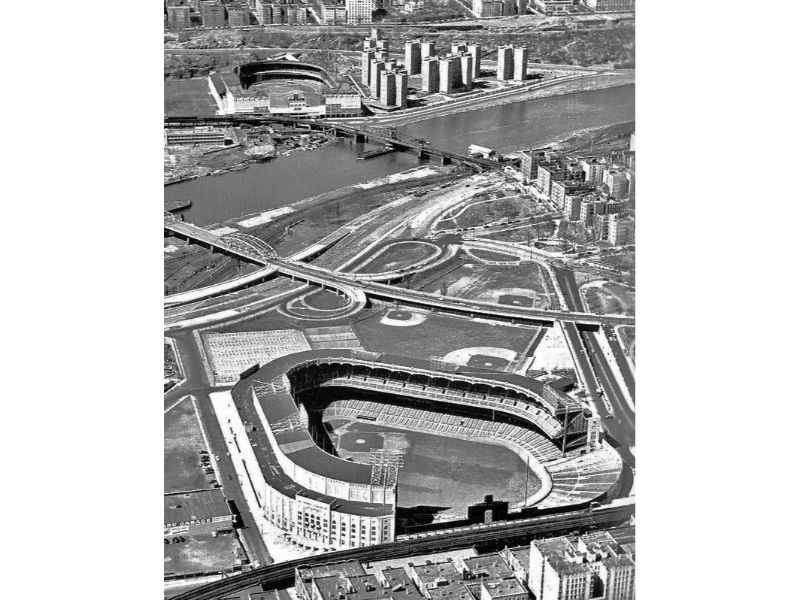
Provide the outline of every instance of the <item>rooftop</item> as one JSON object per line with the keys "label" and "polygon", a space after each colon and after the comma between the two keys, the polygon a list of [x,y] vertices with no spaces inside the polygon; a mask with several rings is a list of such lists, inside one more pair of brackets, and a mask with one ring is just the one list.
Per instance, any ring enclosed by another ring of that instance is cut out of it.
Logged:
{"label": "rooftop", "polygon": [[309,580],[313,578],[325,577],[333,575],[350,576],[358,576],[366,574],[362,565],[359,561],[351,560],[311,566],[312,567],[298,567],[297,571],[300,577],[304,580]]}
{"label": "rooftop", "polygon": [[444,561],[437,563],[428,563],[420,565],[414,565],[412,568],[418,578],[423,584],[434,583],[444,580],[450,582],[461,580],[461,576],[458,573],[453,563],[449,561]]}
{"label": "rooftop", "polygon": [[429,591],[431,600],[475,600],[475,597],[463,581],[457,581],[444,586],[434,588]]}
{"label": "rooftop", "polygon": [[482,589],[486,591],[491,598],[499,598],[513,595],[526,594],[525,590],[516,578],[512,577],[495,580],[487,580],[482,583]]}
{"label": "rooftop", "polygon": [[513,573],[499,553],[494,553],[463,559],[464,568],[474,577],[486,577],[492,579],[503,579],[509,577],[513,577]]}
{"label": "rooftop", "polygon": [[228,516],[232,513],[220,488],[201,491],[184,493],[164,494],[164,524],[174,524],[194,522],[209,520],[216,517]]}

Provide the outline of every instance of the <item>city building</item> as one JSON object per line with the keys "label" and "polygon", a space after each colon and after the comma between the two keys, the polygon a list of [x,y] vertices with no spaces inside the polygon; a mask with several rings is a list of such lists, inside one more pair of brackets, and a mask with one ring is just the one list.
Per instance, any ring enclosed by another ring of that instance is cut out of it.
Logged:
{"label": "city building", "polygon": [[460,79],[461,87],[466,90],[470,90],[472,88],[474,68],[473,65],[473,58],[471,54],[466,52],[460,53],[461,72]]}
{"label": "city building", "polygon": [[224,130],[209,126],[199,126],[194,128],[184,129],[167,129],[165,135],[167,145],[225,145],[226,138],[229,139]]}
{"label": "city building", "polygon": [[430,561],[422,565],[414,565],[411,569],[411,577],[419,590],[427,598],[431,599],[431,590],[463,580],[462,575],[458,573],[457,569],[452,561],[446,561],[434,563]]}
{"label": "city building", "polygon": [[538,164],[537,171],[536,185],[540,192],[544,194],[549,198],[551,194],[551,185],[553,181],[564,180],[566,173],[560,163],[556,161],[552,161],[544,164]]}
{"label": "city building", "polygon": [[441,93],[448,94],[461,88],[461,61],[459,56],[448,55],[439,59],[439,90]]}
{"label": "city building", "polygon": [[428,592],[430,600],[477,600],[475,595],[471,590],[469,586],[462,581],[457,581],[452,583],[429,589]]}
{"label": "city building", "polygon": [[521,152],[521,172],[526,181],[529,182],[537,178],[537,169],[539,163],[545,162],[545,152],[538,150],[540,151],[532,150]]}
{"label": "city building", "polygon": [[579,163],[584,173],[584,178],[586,182],[598,186],[603,183],[603,177],[607,164],[604,160],[599,160],[596,158],[591,158],[589,159],[582,159]]}
{"label": "city building", "polygon": [[347,17],[346,6],[331,2],[329,3],[323,3],[321,6],[321,13],[320,17],[324,25],[337,25],[346,23]]}
{"label": "city building", "polygon": [[634,219],[630,216],[625,216],[618,214],[609,214],[607,241],[614,246],[620,246],[634,243]]}
{"label": "city building", "polygon": [[393,71],[384,70],[380,74],[380,88],[379,99],[380,103],[387,107],[396,105],[396,77]]}
{"label": "city building", "polygon": [[437,56],[433,55],[427,57],[422,60],[422,83],[421,88],[424,92],[431,93],[435,93],[439,91],[439,60]]}
{"label": "city building", "polygon": [[406,108],[408,103],[408,73],[403,69],[399,69],[395,71],[396,87],[396,105],[400,108]]}
{"label": "city building", "polygon": [[231,530],[235,522],[235,518],[221,490],[217,489],[199,491],[164,494],[164,535],[176,535],[184,533],[199,534],[214,534],[219,531]]}
{"label": "city building", "polygon": [[375,0],[345,0],[345,4],[348,24],[365,24],[372,23],[372,13],[375,8]]}
{"label": "city building", "polygon": [[451,54],[460,54],[468,51],[468,45],[464,42],[457,42],[451,45]]}
{"label": "city building", "polygon": [[167,22],[170,29],[178,30],[190,27],[190,7],[181,5],[182,6],[167,6]]}
{"label": "city building", "polygon": [[512,45],[505,45],[503,46],[499,46],[497,52],[497,80],[506,81],[512,79],[514,74],[514,49]]}
{"label": "city building", "polygon": [[481,581],[480,593],[479,600],[528,600],[528,592],[515,577],[511,576],[510,577],[498,580],[494,579]]}
{"label": "city building", "polygon": [[371,62],[376,59],[374,50],[362,50],[361,57],[361,83],[366,86],[370,86]]}
{"label": "city building", "polygon": [[528,47],[515,47],[513,51],[513,58],[514,62],[513,77],[514,81],[522,82],[526,80],[527,76],[528,54]]}
{"label": "city building", "polygon": [[499,552],[472,557],[459,559],[456,566],[461,569],[465,580],[483,579],[494,580],[500,580],[514,577],[514,574]]}
{"label": "city building", "polygon": [[574,0],[531,0],[536,10],[545,14],[546,15],[567,14],[574,5]]}
{"label": "city building", "polygon": [[627,171],[615,168],[612,168],[604,172],[603,177],[603,184],[607,186],[609,195],[615,199],[622,199],[627,197],[628,191],[628,180]]}
{"label": "city building", "polygon": [[596,12],[629,12],[635,10],[635,0],[583,0],[586,7]]}
{"label": "city building", "polygon": [[481,72],[481,46],[478,44],[469,44],[467,50],[472,57],[473,65],[473,73],[472,75],[473,79],[479,77]]}
{"label": "city building", "polygon": [[200,5],[200,9],[202,21],[202,25],[205,27],[225,27],[225,10],[222,4],[217,1],[203,1]]}
{"label": "city building", "polygon": [[387,62],[380,60],[373,60],[370,64],[370,96],[373,98],[378,98],[380,94],[381,84],[381,73],[387,69]]}
{"label": "city building", "polygon": [[421,63],[422,59],[421,52],[421,44],[420,40],[412,40],[405,43],[404,65],[407,71],[408,75],[416,75],[421,73]]}
{"label": "city building", "polygon": [[244,5],[231,4],[227,6],[228,21],[229,27],[240,27],[249,26],[250,22],[250,12],[248,7]]}
{"label": "city building", "polygon": [[420,43],[421,51],[421,59],[423,60],[428,57],[436,55],[435,42],[431,41],[423,41]]}
{"label": "city building", "polygon": [[253,13],[257,21],[261,25],[272,24],[272,4],[265,2],[262,0],[255,0],[254,4]]}
{"label": "city building", "polygon": [[[594,190],[594,186],[583,181],[566,179],[558,181],[552,181],[551,186],[550,199],[563,214],[567,219],[572,221],[577,220],[577,216],[574,211],[573,207],[575,198],[585,194]],[[572,199],[570,202],[566,202],[568,197]]]}
{"label": "city building", "polygon": [[528,583],[528,571],[530,563],[530,545],[512,548],[506,547],[499,553],[518,580]]}

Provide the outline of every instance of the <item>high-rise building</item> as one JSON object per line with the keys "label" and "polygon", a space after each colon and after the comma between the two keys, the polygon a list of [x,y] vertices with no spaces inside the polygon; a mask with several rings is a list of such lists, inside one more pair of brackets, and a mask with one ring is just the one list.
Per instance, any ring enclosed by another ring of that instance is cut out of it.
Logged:
{"label": "high-rise building", "polygon": [[549,198],[551,194],[551,185],[553,181],[559,181],[564,179],[565,172],[558,162],[551,162],[553,163],[539,164],[537,168],[537,179],[536,184],[539,190]]}
{"label": "high-rise building", "polygon": [[342,24],[346,22],[346,7],[332,2],[330,3],[323,3],[321,10],[321,17],[323,25],[331,25]]}
{"label": "high-rise building", "polygon": [[345,0],[345,4],[347,13],[347,24],[363,24],[372,23],[372,12],[375,8],[375,0]]}
{"label": "high-rise building", "polygon": [[296,25],[297,23],[298,5],[289,4],[285,6],[285,14],[286,18],[285,23],[291,25]]}
{"label": "high-rise building", "polygon": [[611,530],[591,532],[578,537],[562,537],[534,540],[530,548],[530,566],[528,570],[528,586],[538,600],[585,600],[602,597],[606,600],[633,600],[635,569],[631,547],[627,540],[632,534],[632,528],[619,528]]}
{"label": "high-rise building", "polygon": [[281,24],[285,22],[285,17],[286,13],[285,10],[286,6],[274,2],[270,4],[272,17],[271,22],[273,24]]}
{"label": "high-rise building", "polygon": [[431,41],[422,41],[421,44],[421,59],[424,59],[430,56],[435,56],[436,52],[435,47],[435,42]]}
{"label": "high-rise building", "polygon": [[370,85],[370,66],[372,61],[375,60],[375,52],[371,50],[364,50],[361,54],[361,81],[363,85],[368,86]]}
{"label": "high-rise building", "polygon": [[439,59],[435,55],[427,57],[422,60],[422,90],[429,93],[435,93],[439,91]]}
{"label": "high-rise building", "polygon": [[373,60],[370,64],[370,95],[374,98],[379,98],[381,86],[381,73],[386,70],[386,62],[377,60]]}
{"label": "high-rise building", "polygon": [[512,79],[514,72],[514,48],[510,45],[498,46],[497,67],[497,80],[504,81]]}
{"label": "high-rise building", "polygon": [[563,213],[567,219],[572,221],[577,220],[578,215],[575,211],[575,202],[567,202],[567,197],[573,197],[580,196],[593,191],[593,186],[589,185],[582,181],[570,180],[553,181],[551,185],[550,199]]}
{"label": "high-rise building", "polygon": [[190,27],[190,6],[167,6],[167,22],[169,28],[178,30]]}
{"label": "high-rise building", "polygon": [[461,62],[459,56],[448,55],[439,59],[439,92],[446,94],[451,93],[461,87]]}
{"label": "high-rise building", "polygon": [[405,50],[404,65],[409,75],[416,75],[421,73],[421,62],[422,58],[421,53],[421,42],[418,40],[412,40],[405,43]]}
{"label": "high-rise building", "polygon": [[627,174],[624,170],[613,168],[605,171],[603,178],[603,184],[608,185],[609,195],[615,199],[622,199],[627,197],[628,191],[628,179]]}
{"label": "high-rise building", "polygon": [[633,11],[635,6],[635,0],[585,0],[585,5],[591,10],[598,12],[602,12]]}
{"label": "high-rise building", "polygon": [[634,239],[634,219],[629,216],[624,216],[618,213],[613,213],[609,215],[607,239],[609,243],[615,246],[620,246],[633,243]]}
{"label": "high-rise building", "polygon": [[528,47],[516,47],[513,51],[514,59],[513,80],[520,82],[525,81],[527,77],[528,53]]}
{"label": "high-rise building", "polygon": [[231,4],[227,6],[228,21],[229,27],[242,27],[250,25],[250,12],[248,6]]}
{"label": "high-rise building", "polygon": [[217,1],[205,1],[201,3],[200,8],[203,27],[225,27],[225,10],[221,3]]}
{"label": "high-rise building", "polygon": [[471,54],[465,52],[460,55],[461,71],[461,87],[466,90],[470,90],[472,87],[473,71],[474,73],[473,62],[473,58]]}
{"label": "high-rise building", "polygon": [[403,69],[399,69],[395,71],[396,91],[396,106],[403,108],[407,108],[408,88],[408,73]]}
{"label": "high-rise building", "polygon": [[380,79],[379,102],[385,106],[394,106],[396,103],[396,77],[394,72],[385,70],[380,73]]}
{"label": "high-rise building", "polygon": [[481,46],[478,44],[470,44],[467,50],[472,57],[473,63],[473,79],[480,77],[481,67]]}
{"label": "high-rise building", "polygon": [[451,54],[459,54],[463,52],[467,52],[468,46],[465,42],[457,42],[451,45]]}

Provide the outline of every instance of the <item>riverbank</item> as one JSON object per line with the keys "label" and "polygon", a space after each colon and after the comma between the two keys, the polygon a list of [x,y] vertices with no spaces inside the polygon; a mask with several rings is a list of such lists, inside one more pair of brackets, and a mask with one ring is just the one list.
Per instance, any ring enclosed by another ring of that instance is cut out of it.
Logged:
{"label": "riverbank", "polygon": [[382,125],[401,126],[419,123],[438,118],[452,116],[457,114],[471,112],[499,106],[555,97],[633,85],[635,81],[634,71],[620,71],[585,76],[560,82],[551,82],[547,87],[534,87],[529,89],[521,90],[517,93],[497,97],[475,98],[468,102],[445,104],[440,107],[432,107],[418,113],[411,112],[407,115],[373,119]]}

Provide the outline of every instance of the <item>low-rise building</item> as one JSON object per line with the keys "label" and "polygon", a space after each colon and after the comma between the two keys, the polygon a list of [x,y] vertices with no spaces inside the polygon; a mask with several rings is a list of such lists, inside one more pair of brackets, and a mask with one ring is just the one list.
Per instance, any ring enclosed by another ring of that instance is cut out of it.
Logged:
{"label": "low-rise building", "polygon": [[607,241],[614,246],[620,246],[630,244],[634,242],[634,219],[630,216],[625,216],[615,213],[609,215]]}
{"label": "low-rise building", "polygon": [[191,26],[190,19],[190,7],[185,5],[178,6],[167,6],[167,24],[170,29],[179,30],[187,28]]}
{"label": "low-rise building", "polygon": [[422,565],[414,565],[411,569],[411,577],[414,582],[422,594],[427,598],[431,598],[430,591],[436,588],[445,586],[455,582],[462,581],[463,577],[457,570],[452,561],[446,561],[434,563],[430,561]]}
{"label": "low-rise building", "polygon": [[183,533],[202,534],[214,534],[219,531],[231,530],[235,522],[235,517],[232,513],[229,505],[220,489],[213,489],[193,492],[164,494],[164,535],[175,535]]}
{"label": "low-rise building", "polygon": [[522,546],[513,548],[506,547],[499,553],[519,581],[527,582],[528,578],[528,572],[530,561],[530,546]]}
{"label": "low-rise building", "polygon": [[482,581],[480,591],[481,589],[479,600],[527,600],[529,596],[527,592],[517,579],[512,576],[504,579],[487,579]]}
{"label": "low-rise building", "polygon": [[458,561],[457,566],[461,569],[465,579],[484,579],[499,580],[514,577],[514,573],[499,553],[492,553],[468,558],[464,558]]}
{"label": "low-rise building", "polygon": [[225,27],[225,10],[222,4],[216,0],[200,2],[200,9],[203,27]]}

